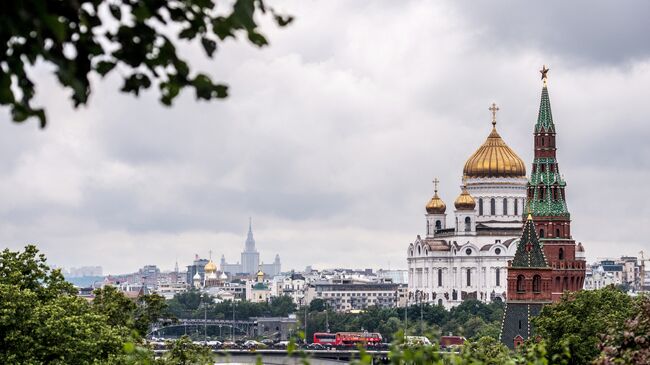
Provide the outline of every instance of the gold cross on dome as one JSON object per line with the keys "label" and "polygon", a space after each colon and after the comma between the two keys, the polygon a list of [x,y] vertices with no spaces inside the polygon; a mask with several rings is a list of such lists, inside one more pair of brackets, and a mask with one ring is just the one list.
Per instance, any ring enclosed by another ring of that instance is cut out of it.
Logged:
{"label": "gold cross on dome", "polygon": [[494,127],[496,124],[496,112],[499,111],[499,107],[494,103],[491,104],[493,105],[489,108],[487,109],[490,110],[492,113],[492,123]]}
{"label": "gold cross on dome", "polygon": [[209,250],[209,258],[211,261],[212,250]]}
{"label": "gold cross on dome", "polygon": [[434,185],[434,191],[437,192],[438,185],[439,181],[437,178],[433,178],[435,179],[432,181]]}

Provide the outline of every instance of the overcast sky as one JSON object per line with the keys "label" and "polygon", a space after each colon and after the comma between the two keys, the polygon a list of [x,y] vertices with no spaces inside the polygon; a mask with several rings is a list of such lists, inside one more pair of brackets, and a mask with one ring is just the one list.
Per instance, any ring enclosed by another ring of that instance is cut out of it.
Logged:
{"label": "overcast sky", "polygon": [[532,134],[542,89],[538,71],[544,63],[549,66],[549,90],[558,136],[558,159],[567,183],[567,197],[575,240],[584,243],[589,261],[608,256],[635,255],[643,248],[650,254],[650,207],[644,201],[650,175],[650,2],[550,1],[538,6],[522,1],[301,1],[274,3],[297,18],[290,27],[264,26],[272,46],[260,50],[241,42],[221,46],[214,61],[205,60],[199,47],[188,46],[182,53],[197,67],[230,84],[232,96],[225,101],[197,102],[190,91],[183,94],[171,109],[161,106],[152,92],[137,99],[117,92],[121,82],[117,75],[96,83],[88,106],[75,110],[47,67],[38,67],[33,73],[38,85],[38,103],[47,107],[49,127],[40,131],[35,120],[19,126],[11,122],[7,108],[0,109],[0,242],[13,250],[35,242],[54,265],[65,266],[102,265],[106,273],[131,272],[148,263],[172,270],[176,259],[181,267],[190,263],[196,254],[238,261],[251,215],[261,260],[268,263],[279,252],[284,269],[313,267],[406,268],[406,248],[416,235],[424,233],[424,206],[432,194],[432,178],[441,179],[440,194],[451,212],[460,186],[464,162],[483,142],[491,129],[489,106],[494,101],[500,106],[497,127],[502,137],[530,167],[532,160]]}

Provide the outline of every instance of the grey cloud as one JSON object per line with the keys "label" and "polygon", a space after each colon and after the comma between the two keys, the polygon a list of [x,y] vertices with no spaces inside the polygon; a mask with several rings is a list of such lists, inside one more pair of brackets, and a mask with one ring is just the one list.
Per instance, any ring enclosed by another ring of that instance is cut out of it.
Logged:
{"label": "grey cloud", "polygon": [[498,49],[506,54],[517,49],[533,49],[571,59],[576,65],[587,64],[628,65],[632,62],[645,59],[650,55],[650,43],[645,35],[650,34],[650,23],[646,20],[650,14],[650,3],[642,0],[630,1],[624,3],[607,1],[563,1],[557,0],[540,3],[524,2],[513,0],[481,2],[469,1],[454,2],[461,17],[467,17],[467,22],[474,25],[480,34],[479,38],[483,46]]}
{"label": "grey cloud", "polygon": [[[460,186],[463,163],[485,139],[491,129],[488,107],[495,100],[501,107],[497,129],[528,166],[532,159],[532,135],[541,87],[536,69],[543,63],[552,60],[551,97],[559,134],[561,168],[569,182],[569,205],[574,221],[574,237],[586,243],[590,259],[602,254],[613,244],[623,245],[631,255],[648,235],[646,210],[631,219],[626,211],[638,201],[624,192],[639,188],[648,178],[647,122],[650,66],[646,46],[628,42],[612,55],[599,55],[592,45],[600,42],[608,50],[613,40],[628,36],[638,17],[629,17],[630,27],[607,28],[612,34],[604,38],[593,20],[610,10],[599,3],[589,8],[600,15],[586,14],[581,28],[594,30],[551,42],[558,33],[576,27],[574,10],[549,18],[517,3],[464,4],[432,2],[288,2],[283,6],[297,17],[297,23],[283,30],[269,29],[272,46],[260,51],[235,42],[224,46],[213,64],[198,59],[198,50],[189,49],[183,53],[232,87],[230,99],[205,104],[184,93],[173,108],[161,107],[149,92],[136,99],[116,93],[120,81],[112,77],[97,83],[90,107],[74,111],[52,81],[39,90],[39,98],[51,109],[50,126],[43,132],[24,126],[0,125],[0,200],[0,241],[13,248],[37,241],[54,262],[61,265],[103,264],[108,272],[130,271],[152,262],[170,269],[177,258],[181,266],[191,260],[194,253],[223,252],[232,261],[242,247],[248,217],[253,215],[257,242],[265,260],[279,252],[286,268],[315,264],[323,266],[404,267],[406,244],[422,231],[424,205],[431,195],[433,176],[442,180],[440,191],[451,213]],[[612,200],[612,211],[598,207],[602,196]],[[564,5],[550,3],[548,12],[561,13]],[[644,13],[643,3],[631,12]],[[570,45],[589,37],[575,49]]]}

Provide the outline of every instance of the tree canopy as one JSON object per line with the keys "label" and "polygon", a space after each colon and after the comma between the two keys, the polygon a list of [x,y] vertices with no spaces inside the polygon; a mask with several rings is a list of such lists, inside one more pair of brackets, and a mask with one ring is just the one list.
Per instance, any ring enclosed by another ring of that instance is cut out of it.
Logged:
{"label": "tree canopy", "polygon": [[206,56],[212,59],[220,42],[243,35],[254,45],[260,47],[268,44],[266,37],[260,32],[258,14],[269,15],[278,26],[287,26],[293,17],[280,14],[260,0],[235,0],[233,4],[211,0],[25,0],[4,2],[0,17],[0,105],[10,106],[14,122],[21,122],[31,117],[38,117],[41,127],[46,126],[46,115],[43,109],[32,105],[37,85],[30,75],[30,68],[39,61],[52,66],[59,83],[71,93],[71,99],[75,107],[86,104],[91,93],[90,74],[105,76],[115,71],[123,77],[122,92],[138,95],[143,90],[155,86],[159,89],[160,102],[169,106],[184,88],[193,89],[197,99],[226,98],[229,89],[225,84],[213,81],[209,75],[196,71],[179,53],[177,48],[181,41],[193,41],[200,44]]}
{"label": "tree canopy", "polygon": [[570,364],[587,364],[597,358],[600,352],[599,345],[602,335],[612,331],[618,332],[622,331],[626,320],[633,317],[635,313],[635,306],[634,299],[612,286],[597,290],[583,290],[578,292],[565,294],[560,302],[545,306],[539,316],[533,319],[536,333],[546,341],[548,345],[547,349],[550,354],[561,356],[568,350],[571,357]]}

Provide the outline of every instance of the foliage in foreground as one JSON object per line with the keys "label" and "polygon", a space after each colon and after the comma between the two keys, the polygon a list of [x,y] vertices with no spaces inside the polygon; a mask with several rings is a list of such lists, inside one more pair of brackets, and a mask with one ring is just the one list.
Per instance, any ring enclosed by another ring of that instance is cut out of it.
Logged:
{"label": "foliage in foreground", "polygon": [[259,14],[270,14],[277,25],[284,26],[293,21],[291,17],[278,14],[262,0],[236,0],[230,3],[213,0],[110,0],[23,0],[19,1],[3,1],[0,17],[0,43],[2,47],[0,54],[0,105],[10,105],[14,122],[21,122],[30,117],[38,117],[43,128],[46,123],[45,110],[31,106],[36,87],[29,74],[31,66],[40,61],[52,67],[59,83],[71,92],[71,98],[75,107],[86,104],[91,93],[90,74],[105,76],[113,71],[123,77],[122,92],[139,95],[140,91],[154,86],[158,87],[162,103],[169,106],[183,88],[194,89],[197,99],[226,98],[228,86],[213,82],[208,74],[198,73],[181,57],[177,47],[187,40],[200,44],[207,57],[212,58],[219,43],[242,34],[254,45],[260,47],[268,44],[257,23]]}
{"label": "foliage in foreground", "polygon": [[545,306],[539,316],[533,319],[537,334],[546,340],[549,354],[561,356],[567,349],[571,356],[570,364],[589,364],[598,357],[600,353],[599,344],[601,340],[601,335],[612,331],[616,333],[622,332],[626,320],[632,318],[640,304],[641,298],[635,299],[611,286],[598,290],[586,290],[565,294],[561,301],[552,305]]}

